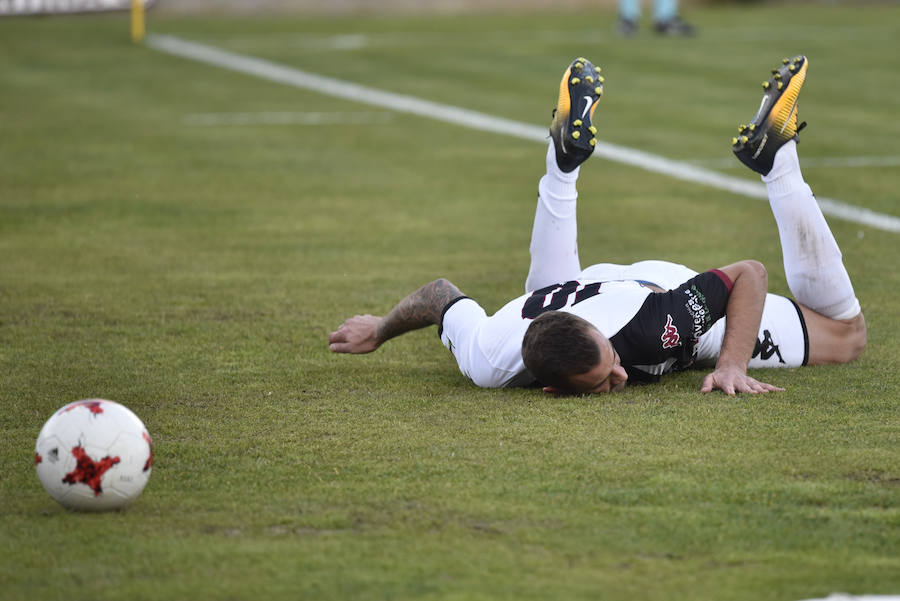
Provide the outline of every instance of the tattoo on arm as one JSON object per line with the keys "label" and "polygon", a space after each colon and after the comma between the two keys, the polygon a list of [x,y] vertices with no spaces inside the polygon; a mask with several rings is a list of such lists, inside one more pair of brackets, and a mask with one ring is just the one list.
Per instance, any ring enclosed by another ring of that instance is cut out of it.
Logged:
{"label": "tattoo on arm", "polygon": [[378,329],[377,336],[380,343],[410,331],[438,324],[444,307],[451,301],[464,295],[458,288],[446,279],[441,278],[423,286],[398,303],[383,319]]}

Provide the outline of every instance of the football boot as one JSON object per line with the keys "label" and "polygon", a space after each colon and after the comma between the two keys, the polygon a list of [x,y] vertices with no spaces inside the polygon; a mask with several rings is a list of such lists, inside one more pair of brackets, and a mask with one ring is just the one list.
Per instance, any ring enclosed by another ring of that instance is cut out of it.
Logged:
{"label": "football boot", "polygon": [[758,111],[749,125],[739,125],[739,135],[732,139],[732,150],[739,160],[758,173],[766,176],[772,168],[776,152],[789,140],[798,139],[798,132],[806,126],[805,122],[798,124],[798,97],[805,80],[808,64],[807,58],[801,54],[790,59],[785,58],[779,68],[772,70],[772,76],[762,84],[764,94]]}
{"label": "football boot", "polygon": [[563,172],[571,172],[592,155],[595,146],[597,129],[592,123],[592,118],[598,102],[603,93],[604,78],[600,75],[601,69],[584,58],[577,58],[569,66],[561,79],[557,106],[554,110],[549,132],[554,142],[557,164]]}
{"label": "football boot", "polygon": [[637,21],[629,19],[623,17],[619,17],[616,26],[616,32],[623,37],[633,37],[637,35],[639,30],[639,26]]}
{"label": "football boot", "polygon": [[676,16],[670,19],[662,21],[656,21],[654,24],[654,30],[657,34],[665,36],[678,36],[689,37],[697,35],[696,27],[685,21],[680,16]]}

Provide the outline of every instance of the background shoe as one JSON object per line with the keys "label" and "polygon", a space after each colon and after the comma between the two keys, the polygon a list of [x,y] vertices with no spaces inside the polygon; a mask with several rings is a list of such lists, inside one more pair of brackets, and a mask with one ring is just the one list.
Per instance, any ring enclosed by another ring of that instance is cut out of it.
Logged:
{"label": "background shoe", "polygon": [[697,29],[691,24],[684,21],[680,16],[676,16],[671,19],[664,21],[657,21],[654,25],[654,30],[658,35],[675,36],[682,36],[689,37],[697,34]]}
{"label": "background shoe", "polygon": [[592,117],[597,104],[603,93],[603,78],[600,74],[601,69],[584,58],[576,58],[566,70],[561,80],[558,101],[550,127],[550,134],[554,143],[557,164],[563,172],[571,172],[592,155],[595,146],[597,129],[592,124]]}
{"label": "background shoe", "polygon": [[638,22],[620,17],[618,18],[615,30],[618,34],[624,37],[634,37],[638,32]]}
{"label": "background shoe", "polygon": [[789,140],[797,138],[797,133],[805,127],[805,121],[798,126],[798,97],[805,80],[808,65],[808,61],[805,56],[799,55],[791,59],[783,59],[781,68],[772,69],[772,77],[762,84],[765,91],[760,107],[750,124],[739,126],[739,136],[732,139],[732,149],[738,159],[758,173],[765,175],[771,170],[776,152]]}

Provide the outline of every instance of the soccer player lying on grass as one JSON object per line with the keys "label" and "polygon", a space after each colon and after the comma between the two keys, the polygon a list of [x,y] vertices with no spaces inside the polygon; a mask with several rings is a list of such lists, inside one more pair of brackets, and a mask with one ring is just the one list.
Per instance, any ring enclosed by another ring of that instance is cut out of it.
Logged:
{"label": "soccer player lying on grass", "polygon": [[779,232],[787,281],[796,301],[767,292],[767,275],[763,264],[749,259],[698,274],[682,265],[660,261],[645,261],[629,265],[600,264],[581,269],[576,244],[576,183],[580,164],[593,154],[596,129],[590,122],[603,88],[599,70],[584,58],[576,59],[562,77],[558,104],[551,124],[546,173],[541,180],[530,248],[531,262],[525,293],[488,318],[481,306],[444,278],[431,282],[405,298],[385,316],[359,315],[347,320],[329,336],[330,350],[340,353],[368,353],[399,334],[436,324],[443,344],[454,354],[461,372],[481,387],[525,386],[538,382],[552,393],[594,393],[623,391],[627,381],[657,381],[662,374],[704,364],[716,366],[702,382],[701,392],[719,389],[730,395],[782,390],[747,375],[747,368],[850,362],[859,356],[866,344],[866,325],[838,247],[812,193],[801,174],[796,150],[798,98],[809,62],[801,55],[782,65],[764,85],[766,91],[758,113],[733,141],[733,152],[745,164],[762,175]]}

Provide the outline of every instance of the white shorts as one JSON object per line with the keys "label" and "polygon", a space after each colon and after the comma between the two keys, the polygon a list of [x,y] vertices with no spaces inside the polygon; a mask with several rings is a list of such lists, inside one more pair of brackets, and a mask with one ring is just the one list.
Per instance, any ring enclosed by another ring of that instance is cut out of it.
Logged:
{"label": "white shorts", "polygon": [[[755,348],[749,364],[749,368],[772,367],[797,367],[806,365],[809,357],[809,341],[805,321],[798,305],[791,299],[771,293],[767,295]],[[711,365],[715,363],[722,345],[726,322],[726,317],[717,321],[708,332],[701,336],[697,348],[697,364],[702,365]]]}

